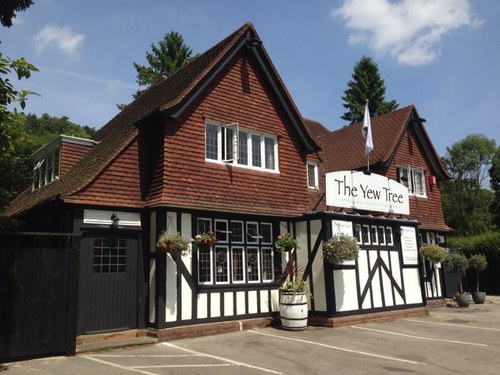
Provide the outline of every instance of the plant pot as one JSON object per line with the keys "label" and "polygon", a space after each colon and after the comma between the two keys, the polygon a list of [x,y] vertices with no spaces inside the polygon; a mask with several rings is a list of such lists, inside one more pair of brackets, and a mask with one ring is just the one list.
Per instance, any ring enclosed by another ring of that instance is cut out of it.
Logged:
{"label": "plant pot", "polygon": [[288,330],[303,330],[307,328],[308,311],[307,296],[306,292],[299,292],[295,293],[289,292],[280,292],[280,316],[282,327]]}
{"label": "plant pot", "polygon": [[458,306],[461,307],[468,307],[470,303],[470,294],[466,293],[467,294],[459,294],[455,295],[455,300]]}
{"label": "plant pot", "polygon": [[475,304],[482,304],[485,302],[486,298],[486,293],[484,292],[471,292],[472,298]]}

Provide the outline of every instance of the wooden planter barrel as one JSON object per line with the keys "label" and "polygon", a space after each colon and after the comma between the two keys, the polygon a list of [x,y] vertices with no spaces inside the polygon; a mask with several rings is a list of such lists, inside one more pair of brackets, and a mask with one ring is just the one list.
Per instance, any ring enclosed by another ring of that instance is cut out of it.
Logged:
{"label": "wooden planter barrel", "polygon": [[306,292],[293,293],[287,292],[280,292],[280,316],[282,327],[288,330],[303,330],[307,328],[308,311],[307,296]]}

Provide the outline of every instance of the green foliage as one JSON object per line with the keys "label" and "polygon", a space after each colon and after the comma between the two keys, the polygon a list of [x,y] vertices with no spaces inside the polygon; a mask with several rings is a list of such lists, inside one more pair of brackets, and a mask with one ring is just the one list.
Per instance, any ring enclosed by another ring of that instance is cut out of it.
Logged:
{"label": "green foliage", "polygon": [[282,234],[278,235],[276,239],[274,244],[276,249],[282,252],[290,251],[298,246],[297,240],[293,238],[293,236],[289,233],[285,233],[287,234]]}
{"label": "green foliage", "polygon": [[32,72],[39,71],[34,65],[30,64],[23,58],[12,60],[4,56],[0,52],[0,151],[4,151],[11,147],[11,138],[12,134],[15,130],[13,129],[14,117],[16,111],[12,112],[8,109],[8,105],[18,102],[20,106],[23,110],[26,104],[27,96],[34,93],[28,90],[19,90],[14,88],[10,77],[14,72],[18,80],[30,78]]}
{"label": "green foliage", "polygon": [[323,244],[323,258],[327,261],[331,263],[339,263],[347,261],[356,260],[360,249],[359,245],[354,237],[342,234],[338,235],[335,235]]}
{"label": "green foliage", "polygon": [[487,267],[487,260],[485,255],[481,254],[474,254],[469,257],[468,262],[469,262],[469,266],[479,272],[484,271]]}
{"label": "green foliage", "polygon": [[16,12],[22,11],[26,10],[29,6],[33,4],[33,0],[2,0],[0,3],[0,21],[3,26],[8,27],[12,26],[12,19],[16,17]]}
{"label": "green foliage", "polygon": [[372,58],[364,56],[356,63],[352,76],[352,80],[347,83],[348,88],[344,92],[342,99],[344,103],[343,105],[348,111],[343,114],[341,118],[352,123],[358,122],[363,119],[366,100],[369,100],[369,111],[372,116],[379,115],[390,112],[398,107],[398,103],[394,100],[387,102],[385,100],[385,93],[386,89],[384,81],[381,77],[377,65]]}
{"label": "green foliage", "polygon": [[297,277],[292,280],[288,280],[283,283],[280,287],[279,290],[283,292],[294,293],[308,292],[307,291],[307,281],[300,277]]}
{"label": "green foliage", "polygon": [[[149,66],[142,65],[135,63],[133,64],[137,72],[137,82],[140,86],[144,86],[148,87],[157,82],[161,76],[170,76],[185,65],[191,60],[192,53],[192,49],[186,45],[181,34],[172,30],[169,34],[165,34],[163,40],[159,41],[157,45],[151,43],[151,52],[146,52],[146,58]],[[139,91],[133,96],[136,97],[143,92]]]}
{"label": "green foliage", "polygon": [[483,253],[500,253],[500,231],[491,231],[476,235],[468,236],[448,237],[447,242],[451,248],[458,249],[462,252],[466,254]]}
{"label": "green foliage", "polygon": [[431,263],[436,264],[440,263],[444,261],[447,255],[447,254],[446,250],[442,247],[437,245],[429,244],[425,244],[420,247],[420,254]]}
{"label": "green foliage", "polygon": [[[72,135],[84,138],[89,138],[96,130],[88,127],[82,127],[69,121],[67,117],[64,116],[60,118],[54,117],[44,114],[40,118],[33,114],[11,113],[9,116],[9,126],[3,129],[7,132],[9,143],[9,147],[0,153],[0,211],[27,187],[31,184],[32,178],[33,168],[31,156],[35,151],[61,134]],[[0,227],[5,225],[5,219],[3,218]]]}
{"label": "green foliage", "polygon": [[495,223],[497,228],[500,228],[500,146],[497,146],[496,150],[491,162],[491,166],[489,170],[490,182],[491,187],[494,193],[496,198],[491,207],[491,211],[495,218]]}
{"label": "green foliage", "polygon": [[491,208],[494,201],[494,194],[486,189],[490,183],[488,173],[496,148],[496,141],[481,135],[471,135],[447,148],[447,155],[442,159],[453,180],[442,185],[441,190],[445,220],[462,235],[478,234],[492,229],[493,219]]}
{"label": "green foliage", "polygon": [[157,243],[157,247],[158,251],[171,253],[178,252],[184,255],[187,253],[188,247],[189,242],[182,237],[180,233],[168,233],[163,232],[159,237]]}
{"label": "green foliage", "polygon": [[457,253],[452,253],[448,256],[447,260],[450,267],[453,271],[458,272],[464,275],[467,270],[469,266],[468,260],[467,257],[461,254]]}

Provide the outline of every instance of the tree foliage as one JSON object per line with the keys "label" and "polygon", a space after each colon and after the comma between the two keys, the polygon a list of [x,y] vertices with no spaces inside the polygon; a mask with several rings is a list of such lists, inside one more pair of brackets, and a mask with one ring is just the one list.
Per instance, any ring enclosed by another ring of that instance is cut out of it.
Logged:
{"label": "tree foliage", "polygon": [[442,185],[442,191],[443,209],[447,223],[456,229],[460,234],[469,235],[481,233],[492,229],[492,216],[490,209],[494,199],[494,195],[489,189],[488,173],[496,148],[496,140],[489,139],[483,135],[477,135],[473,134],[447,148],[447,153],[443,160],[453,180]]}
{"label": "tree foliage", "polygon": [[495,153],[492,159],[491,166],[489,170],[490,181],[491,187],[495,195],[495,199],[491,209],[492,212],[495,217],[495,223],[497,227],[500,227],[500,146],[497,146]]}
{"label": "tree foliage", "polygon": [[[151,43],[151,52],[146,52],[146,58],[149,65],[147,66],[136,63],[133,64],[137,72],[137,83],[141,86],[146,87],[150,86],[159,80],[161,76],[170,76],[185,65],[191,60],[192,53],[192,49],[186,45],[181,34],[174,31],[172,31],[164,35],[164,38],[156,45]],[[133,96],[136,97],[143,92],[139,91]]]}
{"label": "tree foliage", "polygon": [[344,102],[343,106],[348,110],[341,117],[342,119],[353,123],[361,121],[364,115],[364,110],[367,99],[369,102],[369,110],[371,115],[381,115],[392,111],[398,107],[398,103],[394,100],[387,102],[385,100],[385,95],[386,89],[384,81],[381,77],[377,65],[372,58],[364,56],[355,64],[351,80],[347,84],[348,88],[344,92],[342,99]]}
{"label": "tree foliage", "polygon": [[13,114],[8,107],[11,104],[17,102],[23,110],[25,108],[27,96],[34,93],[28,90],[19,90],[14,87],[11,81],[11,76],[14,72],[19,80],[30,77],[32,72],[39,71],[36,67],[28,62],[23,58],[12,60],[3,56],[0,51],[0,150],[4,151],[10,147],[10,135],[13,131],[12,127],[14,123]]}
{"label": "tree foliage", "polygon": [[[71,122],[66,116],[59,118],[44,114],[40,117],[33,114],[11,113],[10,118],[12,126],[8,128],[9,134],[8,133],[10,147],[0,152],[0,213],[7,204],[24,190],[31,183],[33,170],[31,156],[35,151],[61,134],[77,136],[77,137],[88,138],[95,132],[95,129],[85,126],[81,126]],[[0,230],[6,223],[0,220]]]}
{"label": "tree foliage", "polygon": [[0,3],[0,21],[3,26],[8,27],[12,26],[12,19],[16,17],[16,12],[23,11],[33,4],[33,0],[2,0]]}

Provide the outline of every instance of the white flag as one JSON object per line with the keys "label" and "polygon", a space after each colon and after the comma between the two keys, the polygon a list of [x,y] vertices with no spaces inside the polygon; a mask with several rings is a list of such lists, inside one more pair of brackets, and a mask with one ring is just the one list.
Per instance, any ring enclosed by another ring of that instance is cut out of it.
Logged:
{"label": "white flag", "polygon": [[368,155],[373,149],[373,144],[371,128],[370,115],[369,113],[368,102],[367,102],[365,107],[364,118],[363,122],[362,133],[366,140],[365,149],[365,154]]}

